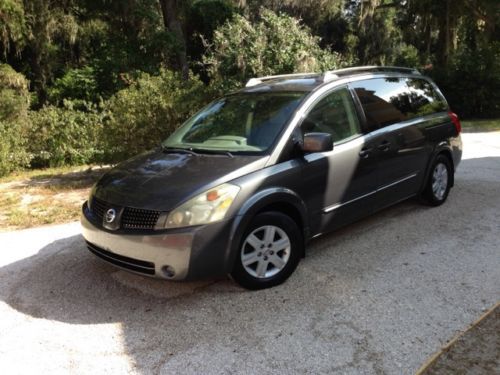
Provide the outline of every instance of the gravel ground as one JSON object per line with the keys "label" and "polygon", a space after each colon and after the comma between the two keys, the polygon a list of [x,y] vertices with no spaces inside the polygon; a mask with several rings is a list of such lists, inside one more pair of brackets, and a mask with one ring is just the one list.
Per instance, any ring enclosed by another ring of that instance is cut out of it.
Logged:
{"label": "gravel ground", "polygon": [[410,374],[415,372],[428,357],[500,299],[500,132],[463,134],[465,154],[456,176],[456,183],[446,204],[437,208],[429,208],[412,201],[402,203],[332,234],[321,237],[310,244],[308,255],[288,282],[278,288],[250,293],[225,280],[213,280],[194,283],[173,283],[145,278],[114,269],[86,251],[77,223],[12,232],[0,233],[0,373],[165,373],[221,374],[228,373],[283,373]]}

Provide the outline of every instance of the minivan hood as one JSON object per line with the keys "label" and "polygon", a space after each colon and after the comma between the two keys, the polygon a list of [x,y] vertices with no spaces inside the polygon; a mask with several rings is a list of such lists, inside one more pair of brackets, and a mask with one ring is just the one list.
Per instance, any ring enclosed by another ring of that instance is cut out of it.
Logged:
{"label": "minivan hood", "polygon": [[193,195],[264,167],[269,156],[258,156],[236,155],[232,157],[227,155],[205,154],[193,155],[186,153],[166,153],[159,149],[141,154],[118,165],[105,174],[96,184],[94,193],[97,198],[116,205],[163,211],[169,211]]}

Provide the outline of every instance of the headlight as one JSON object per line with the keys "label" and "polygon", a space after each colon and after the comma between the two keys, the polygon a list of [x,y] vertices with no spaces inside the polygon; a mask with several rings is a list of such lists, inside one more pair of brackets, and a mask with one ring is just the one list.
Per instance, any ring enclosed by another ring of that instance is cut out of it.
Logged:
{"label": "headlight", "polygon": [[176,228],[197,225],[212,223],[222,220],[225,216],[240,189],[238,186],[230,184],[223,184],[191,199],[169,213],[164,225],[165,228]]}

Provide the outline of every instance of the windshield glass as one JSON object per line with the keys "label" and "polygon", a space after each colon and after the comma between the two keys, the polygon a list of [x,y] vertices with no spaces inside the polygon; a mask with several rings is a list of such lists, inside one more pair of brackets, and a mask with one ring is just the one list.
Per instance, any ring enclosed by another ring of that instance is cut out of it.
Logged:
{"label": "windshield glass", "polygon": [[210,104],[186,122],[163,143],[163,147],[191,149],[195,151],[236,152],[242,152],[259,153],[267,151],[276,139],[305,94],[301,93],[282,93],[237,94],[222,98]]}

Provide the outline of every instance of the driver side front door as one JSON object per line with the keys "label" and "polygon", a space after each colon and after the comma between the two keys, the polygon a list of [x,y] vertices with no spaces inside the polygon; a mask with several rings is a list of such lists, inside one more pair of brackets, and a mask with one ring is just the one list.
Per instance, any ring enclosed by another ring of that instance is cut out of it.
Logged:
{"label": "driver side front door", "polygon": [[327,93],[316,102],[303,120],[301,127],[304,134],[310,132],[321,132],[331,134],[335,143],[332,151],[308,154],[304,156],[306,162],[303,169],[304,182],[308,191],[308,207],[315,207],[312,217],[312,228],[317,227],[320,233],[335,229],[371,212],[374,206],[374,202],[377,185],[377,162],[373,155],[364,151],[371,148],[362,134],[360,122],[351,91],[346,87],[341,87]]}

